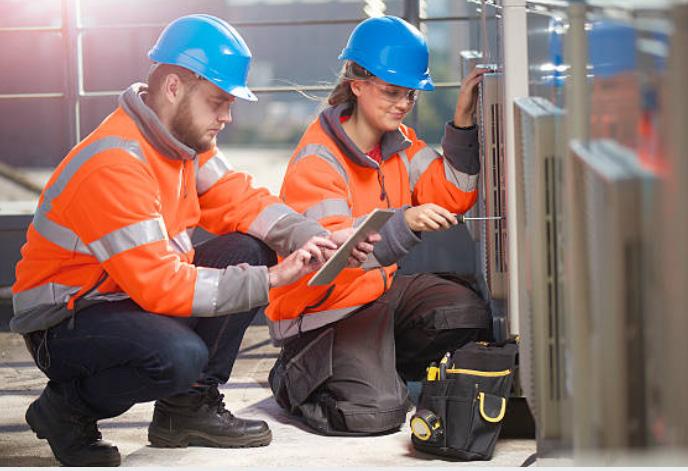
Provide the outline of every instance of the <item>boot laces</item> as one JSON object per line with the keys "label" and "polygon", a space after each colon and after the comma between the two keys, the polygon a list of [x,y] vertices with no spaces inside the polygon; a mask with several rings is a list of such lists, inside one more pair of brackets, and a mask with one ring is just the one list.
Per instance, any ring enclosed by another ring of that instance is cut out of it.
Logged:
{"label": "boot laces", "polygon": [[214,388],[209,390],[206,396],[206,404],[210,409],[215,408],[216,412],[220,415],[226,417],[230,419],[234,418],[233,414],[228,410],[226,409],[224,401],[224,395],[220,393],[217,389]]}
{"label": "boot laces", "polygon": [[82,419],[77,422],[76,432],[83,441],[90,444],[98,441],[102,439],[102,435],[99,431],[97,426],[97,422],[92,420],[84,420]]}

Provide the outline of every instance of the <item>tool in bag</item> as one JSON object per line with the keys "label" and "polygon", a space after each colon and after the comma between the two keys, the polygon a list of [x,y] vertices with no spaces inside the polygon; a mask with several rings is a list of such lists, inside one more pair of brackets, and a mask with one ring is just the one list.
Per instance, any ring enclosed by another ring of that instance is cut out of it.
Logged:
{"label": "tool in bag", "polygon": [[417,410],[411,419],[412,442],[416,449],[425,452],[470,461],[491,459],[505,413],[512,382],[517,350],[517,344],[513,340],[500,344],[491,344],[484,342],[471,342],[452,353],[448,352],[438,363],[433,362],[428,368],[426,377],[423,383]]}

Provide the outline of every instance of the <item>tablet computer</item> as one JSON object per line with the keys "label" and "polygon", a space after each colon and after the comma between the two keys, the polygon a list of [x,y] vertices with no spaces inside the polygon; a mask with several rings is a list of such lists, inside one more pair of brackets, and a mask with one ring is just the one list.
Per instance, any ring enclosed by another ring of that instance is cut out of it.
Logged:
{"label": "tablet computer", "polygon": [[352,251],[358,243],[364,240],[373,232],[378,232],[387,221],[394,214],[394,210],[390,210],[375,208],[365,219],[362,224],[358,226],[345,242],[339,247],[333,256],[329,259],[323,265],[309,281],[307,286],[319,286],[326,285],[332,282],[336,277],[346,266]]}

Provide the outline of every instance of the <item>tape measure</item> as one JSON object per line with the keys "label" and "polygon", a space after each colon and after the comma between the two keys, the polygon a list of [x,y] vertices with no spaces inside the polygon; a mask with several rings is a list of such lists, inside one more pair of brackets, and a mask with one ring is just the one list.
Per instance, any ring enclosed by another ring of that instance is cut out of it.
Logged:
{"label": "tape measure", "polygon": [[444,431],[440,419],[432,412],[426,409],[422,409],[417,411],[412,417],[410,423],[412,434],[418,439],[422,441],[435,441],[440,439],[443,435]]}

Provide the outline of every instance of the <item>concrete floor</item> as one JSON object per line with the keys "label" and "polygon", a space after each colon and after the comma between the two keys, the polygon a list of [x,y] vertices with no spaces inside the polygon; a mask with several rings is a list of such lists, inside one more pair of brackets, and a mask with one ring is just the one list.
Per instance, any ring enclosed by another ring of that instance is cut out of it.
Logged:
{"label": "concrete floor", "polygon": [[[301,423],[285,414],[274,401],[266,381],[269,370],[277,355],[277,350],[267,342],[268,335],[266,326],[250,326],[242,346],[242,350],[229,383],[222,388],[228,408],[238,416],[266,420],[273,431],[273,442],[267,447],[248,449],[215,449],[198,447],[182,449],[158,449],[148,446],[146,431],[152,412],[152,403],[139,404],[118,418],[102,421],[99,425],[104,438],[118,446],[123,458],[122,466],[188,466],[328,468],[333,467],[426,467],[469,466],[518,466],[536,450],[534,440],[499,440],[493,460],[488,462],[455,463],[415,452],[411,445],[408,423],[397,433],[382,436],[357,438],[320,436],[309,432]],[[27,407],[40,393],[46,382],[45,377],[34,365],[19,335],[0,332],[0,466],[25,467],[58,466],[46,441],[37,439],[25,423],[24,414]]]}

